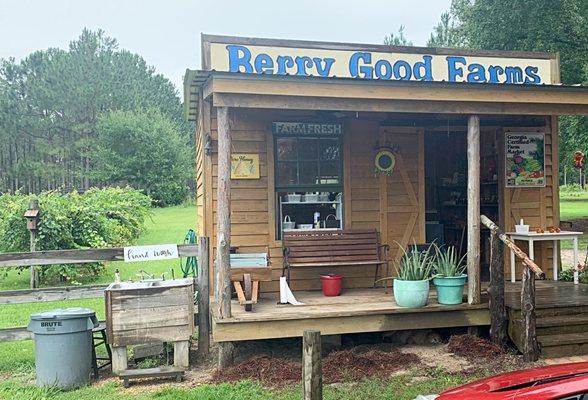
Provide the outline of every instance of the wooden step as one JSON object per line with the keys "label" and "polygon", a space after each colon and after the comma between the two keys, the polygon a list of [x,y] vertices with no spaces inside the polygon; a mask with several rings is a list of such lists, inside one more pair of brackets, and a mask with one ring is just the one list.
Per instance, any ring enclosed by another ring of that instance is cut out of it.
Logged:
{"label": "wooden step", "polygon": [[558,357],[580,355],[588,354],[588,332],[586,332],[559,334],[540,336],[538,338],[541,348],[542,357],[548,358],[553,357]]}
{"label": "wooden step", "polygon": [[537,318],[536,323],[538,336],[554,335],[559,334],[588,332],[588,314],[584,313],[585,314],[575,314],[563,315],[548,317],[542,316],[544,317]]}

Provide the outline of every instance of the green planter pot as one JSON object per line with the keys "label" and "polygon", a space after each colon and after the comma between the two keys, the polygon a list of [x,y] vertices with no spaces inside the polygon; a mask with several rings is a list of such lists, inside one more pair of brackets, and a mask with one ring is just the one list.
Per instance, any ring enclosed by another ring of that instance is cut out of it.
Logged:
{"label": "green planter pot", "polygon": [[461,304],[463,299],[463,291],[466,281],[467,275],[463,274],[461,276],[451,277],[437,277],[433,279],[433,284],[437,287],[438,301],[439,304],[450,305],[454,305]]}
{"label": "green planter pot", "polygon": [[411,308],[418,308],[423,307],[427,304],[429,295],[429,280],[411,281],[407,281],[396,279],[394,279],[393,284],[394,296],[397,304],[402,307]]}

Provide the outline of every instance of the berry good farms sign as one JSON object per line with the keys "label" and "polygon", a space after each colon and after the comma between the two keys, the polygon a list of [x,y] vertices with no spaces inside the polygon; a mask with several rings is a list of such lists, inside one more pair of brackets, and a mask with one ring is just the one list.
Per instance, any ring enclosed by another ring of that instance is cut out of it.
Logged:
{"label": "berry good farms sign", "polygon": [[506,160],[505,164],[506,182],[506,187],[543,187],[546,185],[545,174],[544,143],[544,137],[543,133],[521,133],[507,132],[505,140],[505,152]]}
{"label": "berry good farms sign", "polygon": [[365,79],[460,82],[539,85],[553,83],[551,77],[551,60],[544,58],[523,58],[499,57],[482,55],[476,56],[425,54],[307,48],[300,48],[258,45],[216,43],[210,43],[210,70],[256,74],[354,78]]}

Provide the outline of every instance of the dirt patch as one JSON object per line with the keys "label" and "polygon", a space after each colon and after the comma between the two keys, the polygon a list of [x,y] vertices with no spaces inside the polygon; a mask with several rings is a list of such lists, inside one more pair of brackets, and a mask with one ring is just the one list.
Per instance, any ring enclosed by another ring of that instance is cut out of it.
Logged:
{"label": "dirt patch", "polygon": [[234,366],[221,370],[216,370],[213,375],[212,382],[216,383],[220,383],[229,381],[233,382],[248,379],[261,382],[265,386],[272,386],[277,387],[284,386],[301,381],[301,363],[290,360],[280,357],[272,357],[263,355],[253,357]]}
{"label": "dirt patch", "polygon": [[448,373],[458,373],[469,370],[474,366],[466,358],[458,357],[446,351],[446,344],[440,344],[438,345],[430,345],[426,346],[422,345],[411,345],[402,347],[403,351],[417,355],[425,366],[429,368],[438,368],[440,367]]}
{"label": "dirt patch", "polygon": [[[386,351],[361,346],[357,348],[335,351],[323,358],[323,380],[326,384],[359,379],[370,376],[385,377],[397,371],[410,368],[412,366],[420,364],[420,359],[416,354],[402,352],[395,348]],[[258,381],[266,386],[279,387],[299,382],[301,378],[301,363],[282,357],[263,356],[257,356],[227,369],[214,371],[212,382],[216,383],[249,379]]]}
{"label": "dirt patch", "polygon": [[329,354],[323,361],[323,370],[324,378],[327,383],[339,382],[350,379],[358,380],[364,377],[371,376],[385,377],[396,371],[406,369],[420,363],[420,359],[416,354],[402,352],[398,349],[394,348],[389,351],[384,351],[377,349],[362,351],[357,349],[352,349],[336,351]]}
{"label": "dirt patch", "polygon": [[465,334],[467,335],[458,335],[450,337],[447,347],[448,351],[454,354],[465,358],[471,362],[475,362],[481,359],[486,359],[495,358],[505,354],[504,350],[500,346],[489,341],[476,336]]}

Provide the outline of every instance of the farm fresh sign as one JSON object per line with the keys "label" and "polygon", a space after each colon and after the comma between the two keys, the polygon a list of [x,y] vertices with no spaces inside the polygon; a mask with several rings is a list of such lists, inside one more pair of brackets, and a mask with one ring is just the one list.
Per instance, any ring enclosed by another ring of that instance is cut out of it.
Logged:
{"label": "farm fresh sign", "polygon": [[512,84],[530,84],[535,85],[552,83],[551,76],[551,60],[536,58],[504,58],[483,56],[439,55],[322,49],[281,47],[234,44],[210,43],[210,66],[212,70],[256,74],[334,77],[387,80],[466,82]]}
{"label": "farm fresh sign", "polygon": [[505,163],[506,187],[543,187],[546,185],[545,172],[545,141],[543,133],[535,133],[507,132],[505,136]]}

